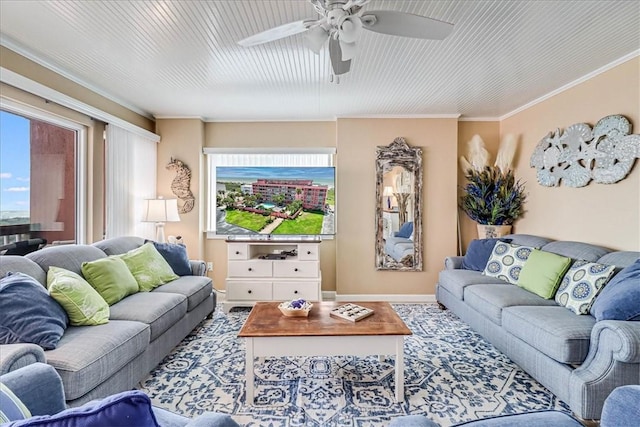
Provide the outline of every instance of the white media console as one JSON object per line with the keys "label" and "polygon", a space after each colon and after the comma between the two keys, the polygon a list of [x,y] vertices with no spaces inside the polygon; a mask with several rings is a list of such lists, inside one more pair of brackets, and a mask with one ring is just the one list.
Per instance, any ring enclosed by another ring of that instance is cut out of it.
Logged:
{"label": "white media console", "polygon": [[310,301],[322,301],[320,261],[320,240],[315,238],[295,240],[291,239],[267,238],[250,239],[246,238],[227,239],[228,260],[226,284],[226,298],[223,309],[227,312],[234,306],[253,306],[256,301],[284,301],[301,298]]}

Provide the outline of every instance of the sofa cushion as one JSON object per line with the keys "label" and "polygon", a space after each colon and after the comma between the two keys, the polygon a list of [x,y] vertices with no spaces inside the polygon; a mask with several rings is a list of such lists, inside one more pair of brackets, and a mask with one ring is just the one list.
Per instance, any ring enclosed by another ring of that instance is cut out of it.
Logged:
{"label": "sofa cushion", "polygon": [[488,284],[484,285],[473,285],[465,287],[464,292],[464,301],[471,307],[500,326],[501,322],[502,310],[507,307],[524,305],[529,306],[547,306],[551,305],[556,306],[554,300],[550,300],[544,299],[534,294],[519,287],[510,285],[495,285]]}
{"label": "sofa cushion", "polygon": [[517,284],[521,270],[534,247],[524,246],[502,242],[495,243],[495,245],[491,255],[483,272],[485,275],[499,278],[513,284]]}
{"label": "sofa cushion", "polygon": [[33,278],[23,273],[17,272],[0,279],[0,344],[34,343],[46,350],[56,348],[68,324],[68,317],[63,308],[53,299],[49,296],[45,288]]}
{"label": "sofa cushion", "polygon": [[86,280],[76,273],[55,266],[51,266],[47,274],[48,287],[50,296],[58,302],[65,310],[69,317],[70,324],[74,326],[91,325],[95,325],[107,323],[109,318],[109,305],[100,295]]}
{"label": "sofa cushion", "polygon": [[146,292],[153,290],[156,287],[178,278],[168,263],[151,243],[147,243],[120,256],[125,263],[137,282],[139,291]]}
{"label": "sofa cushion", "polygon": [[610,278],[614,271],[615,266],[577,260],[572,265],[564,276],[556,293],[555,299],[558,304],[567,308],[576,314],[588,314],[591,306],[597,295]]}
{"label": "sofa cushion", "polygon": [[527,246],[540,249],[545,245],[553,241],[554,240],[534,235],[524,234],[510,234],[508,235],[502,236],[502,239],[507,239],[511,240],[511,243],[518,245]]}
{"label": "sofa cushion", "polygon": [[50,266],[55,266],[69,270],[78,274],[82,274],[81,268],[83,263],[98,260],[106,257],[105,253],[99,249],[88,245],[81,245],[71,244],[69,245],[51,246],[31,253],[25,256],[35,262],[46,272]]}
{"label": "sofa cushion", "polygon": [[514,286],[496,277],[486,276],[477,271],[457,269],[454,270],[443,270],[439,272],[439,285],[457,298],[463,301],[464,291],[465,287],[478,284],[498,284]]}
{"label": "sofa cushion", "polygon": [[11,256],[3,255],[0,264],[0,278],[5,276],[10,272],[22,272],[34,278],[46,288],[46,272],[35,262],[23,256]]}
{"label": "sofa cushion", "polygon": [[145,351],[150,341],[150,329],[149,325],[139,322],[111,320],[109,323],[95,326],[87,326],[69,327],[61,339],[57,348],[46,353],[47,363],[54,366],[63,380],[66,400],[73,400],[81,397],[112,376],[133,359]]}
{"label": "sofa cushion", "polygon": [[598,321],[605,320],[623,320],[640,321],[640,258],[632,264],[625,268],[612,278],[604,288],[594,302],[591,312]]}
{"label": "sofa cushion", "polygon": [[576,259],[594,262],[611,251],[610,249],[582,242],[560,241],[555,241],[547,244],[542,247],[541,250],[577,260]]}
{"label": "sofa cushion", "polygon": [[163,292],[184,295],[187,299],[187,311],[190,311],[199,305],[203,301],[209,297],[213,291],[212,282],[210,278],[202,276],[182,276],[175,280],[159,287],[153,290],[154,293]]}
{"label": "sofa cushion", "polygon": [[571,259],[552,253],[534,249],[521,270],[517,285],[534,293],[545,299],[552,299],[565,273],[571,264]]}
{"label": "sofa cushion", "polygon": [[137,293],[126,298],[114,305],[110,307],[111,312],[110,318],[114,320],[124,320],[137,321],[150,325],[151,329],[150,341],[154,341],[159,336],[176,323],[187,313],[187,298],[183,295],[168,293]]}
{"label": "sofa cushion", "polygon": [[4,423],[6,422],[26,419],[31,417],[31,413],[23,403],[4,383],[0,383],[0,423]]}
{"label": "sofa cushion", "polygon": [[616,273],[634,263],[640,256],[640,252],[636,251],[618,251],[614,252],[610,252],[596,261],[601,264],[605,264],[612,265],[616,266]]}
{"label": "sofa cushion", "polygon": [[145,240],[143,238],[135,236],[121,236],[102,240],[91,245],[100,249],[107,255],[120,255],[143,245]]}
{"label": "sofa cushion", "polygon": [[174,273],[180,276],[193,275],[185,246],[181,244],[161,243],[153,241],[151,242],[171,267]]}
{"label": "sofa cushion", "polygon": [[522,306],[504,308],[502,315],[502,325],[504,329],[558,362],[568,364],[581,364],[587,356],[589,349],[591,331],[596,321],[592,316],[577,316],[563,307],[557,306],[540,307]]}
{"label": "sofa cushion", "polygon": [[480,272],[484,270],[489,259],[497,242],[500,241],[510,242],[510,240],[506,240],[494,238],[489,239],[475,239],[471,241],[463,258],[462,264],[462,268],[470,270],[480,271]]}
{"label": "sofa cushion", "polygon": [[125,262],[119,256],[109,256],[109,257],[90,262],[83,263],[82,268],[82,274],[91,285],[102,297],[109,305],[113,305],[127,296],[138,292],[138,285],[135,278],[129,270]]}
{"label": "sofa cushion", "polygon": [[149,397],[141,391],[133,390],[111,395],[101,400],[90,402],[80,407],[70,408],[53,415],[44,415],[33,417],[29,419],[11,424],[11,427],[70,427],[113,426],[160,427],[154,415]]}

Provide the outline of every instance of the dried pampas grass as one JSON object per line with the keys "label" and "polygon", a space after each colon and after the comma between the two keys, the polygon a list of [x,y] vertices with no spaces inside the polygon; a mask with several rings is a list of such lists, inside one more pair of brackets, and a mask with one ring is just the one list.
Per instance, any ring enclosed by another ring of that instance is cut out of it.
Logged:
{"label": "dried pampas grass", "polygon": [[460,162],[462,167],[465,167],[465,172],[469,169],[473,169],[477,171],[483,170],[488,164],[489,154],[485,147],[484,142],[480,136],[476,134],[472,138],[467,144],[467,150],[468,158],[461,157]]}
{"label": "dried pampas grass", "polygon": [[503,174],[512,168],[512,164],[515,154],[517,147],[517,137],[512,134],[505,135],[500,144],[499,149],[496,160],[494,165],[500,169]]}

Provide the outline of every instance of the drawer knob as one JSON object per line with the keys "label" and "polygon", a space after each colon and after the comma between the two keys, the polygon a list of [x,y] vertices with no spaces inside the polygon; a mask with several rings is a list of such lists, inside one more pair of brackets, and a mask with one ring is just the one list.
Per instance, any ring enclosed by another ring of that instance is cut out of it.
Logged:
{"label": "drawer knob", "polygon": [[294,294],[298,294],[298,291],[296,290],[295,289]]}
{"label": "drawer knob", "polygon": [[240,254],[240,251],[236,251],[235,254],[238,255]]}
{"label": "drawer knob", "polygon": [[310,255],[311,253],[311,251],[307,251],[307,254]]}
{"label": "drawer knob", "polygon": [[299,268],[294,268],[294,272],[295,270],[297,273],[298,269]]}
{"label": "drawer knob", "polygon": [[252,292],[252,290],[248,290],[248,294],[251,294]]}
{"label": "drawer knob", "polygon": [[249,266],[248,271],[252,271],[252,268],[250,267]]}

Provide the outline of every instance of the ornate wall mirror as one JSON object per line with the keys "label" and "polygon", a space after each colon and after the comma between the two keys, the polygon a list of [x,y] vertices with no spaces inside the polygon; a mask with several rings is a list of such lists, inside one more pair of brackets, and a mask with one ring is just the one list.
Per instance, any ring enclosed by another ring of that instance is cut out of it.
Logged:
{"label": "ornate wall mirror", "polygon": [[422,226],[421,222],[422,168],[422,150],[418,148],[413,148],[408,145],[404,138],[398,137],[388,146],[377,146],[376,169],[376,270],[422,271]]}

